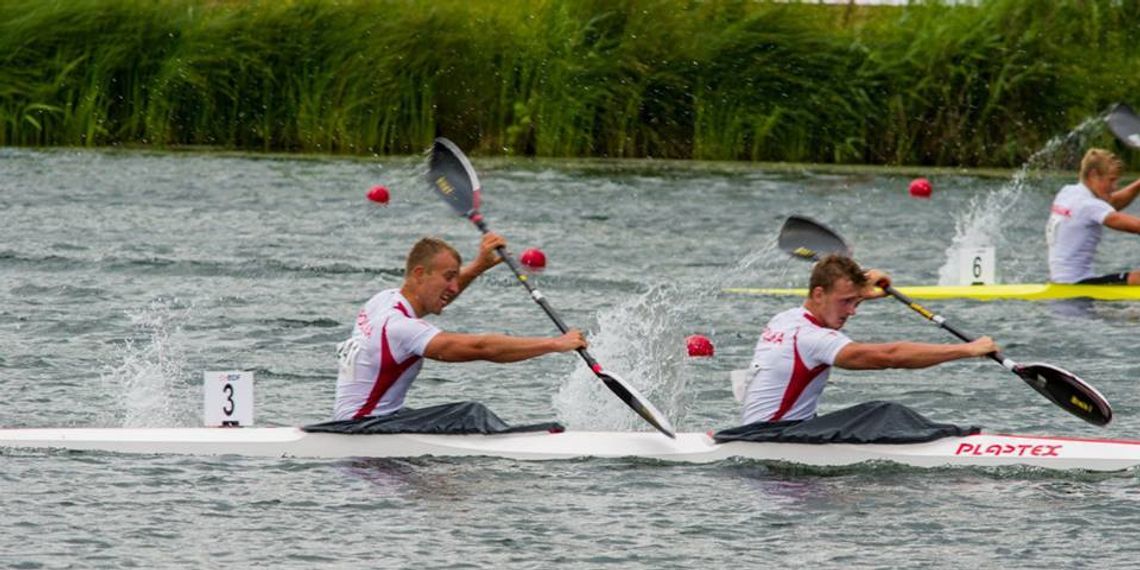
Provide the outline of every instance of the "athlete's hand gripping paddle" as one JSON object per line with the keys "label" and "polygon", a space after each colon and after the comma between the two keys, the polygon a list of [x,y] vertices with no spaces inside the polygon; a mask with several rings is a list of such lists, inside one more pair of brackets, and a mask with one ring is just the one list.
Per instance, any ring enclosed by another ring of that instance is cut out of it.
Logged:
{"label": "athlete's hand gripping paddle", "polygon": [[[436,139],[430,152],[427,180],[438,195],[458,213],[473,222],[483,234],[489,231],[486,223],[479,210],[481,189],[476,173],[466,156],[452,141],[442,137]],[[634,388],[621,378],[603,369],[585,348],[579,348],[578,352],[596,376],[625,403],[659,431],[671,438],[675,438],[674,429],[666,417]],[[539,291],[532,286],[502,246],[497,251],[533,299],[553,321],[560,331],[566,333],[569,329]]]}
{"label": "athlete's hand gripping paddle", "polygon": [[[1000,351],[987,355],[1018,376],[1039,393],[1064,410],[1090,423],[1100,426],[1108,424],[1112,418],[1112,408],[1100,392],[1072,373],[1052,365],[1040,363],[1020,364],[1006,357]],[[834,253],[851,257],[852,250],[845,240],[829,228],[814,220],[800,216],[790,216],[781,230],[778,240],[780,249],[793,256],[804,260],[817,261],[823,256]],[[888,285],[883,288],[885,292],[921,315],[965,342],[971,342],[974,338],[958,330],[939,315],[934,313]]]}

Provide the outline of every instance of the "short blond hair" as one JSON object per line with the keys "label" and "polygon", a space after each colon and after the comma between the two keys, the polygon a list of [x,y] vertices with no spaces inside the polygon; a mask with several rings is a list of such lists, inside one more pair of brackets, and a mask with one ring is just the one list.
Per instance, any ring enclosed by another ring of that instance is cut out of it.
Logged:
{"label": "short blond hair", "polygon": [[1106,176],[1119,175],[1123,168],[1123,163],[1115,154],[1107,150],[1098,148],[1091,148],[1086,153],[1081,161],[1080,174],[1080,181],[1085,182],[1090,174],[1095,173],[1101,176]]}
{"label": "short blond hair", "polygon": [[416,266],[422,266],[429,271],[433,268],[429,265],[439,253],[445,251],[451,254],[461,266],[462,262],[461,257],[458,251],[443,240],[435,237],[424,237],[414,244],[407,257],[405,270],[406,274],[410,275]]}

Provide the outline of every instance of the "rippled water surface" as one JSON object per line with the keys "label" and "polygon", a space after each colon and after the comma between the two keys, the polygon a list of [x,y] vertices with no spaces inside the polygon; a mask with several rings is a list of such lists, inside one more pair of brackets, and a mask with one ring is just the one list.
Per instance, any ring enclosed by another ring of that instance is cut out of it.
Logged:
{"label": "rippled water surface", "polygon": [[[687,568],[760,567],[1127,567],[1136,564],[1140,493],[1135,474],[1054,473],[1020,468],[919,470],[885,464],[826,470],[743,462],[699,466],[604,460],[526,463],[501,460],[312,461],[7,451],[0,454],[0,565],[20,568],[351,567]],[[0,149],[0,426],[13,427],[88,426],[199,426],[204,370],[247,369],[256,372],[258,425],[295,425],[327,420],[334,399],[334,344],[345,337],[358,306],[378,289],[399,285],[406,249],[422,234],[440,234],[469,257],[477,248],[478,232],[427,191],[419,159],[354,160]],[[589,331],[594,356],[642,390],[685,432],[724,428],[737,420],[726,374],[746,365],[763,321],[797,300],[723,294],[727,286],[803,286],[808,268],[775,251],[775,234],[787,214],[807,214],[830,224],[852,241],[862,262],[891,271],[899,285],[937,283],[953,243],[995,244],[1004,282],[1041,281],[1045,270],[1042,231],[1050,197],[1065,179],[1037,173],[1019,177],[933,176],[934,200],[911,200],[903,176],[754,167],[633,163],[544,163],[478,160],[489,225],[507,236],[514,250],[541,246],[550,266],[535,279],[566,321]],[[1076,311],[1046,303],[945,301],[935,308],[970,332],[992,334],[1016,360],[1046,361],[1071,369],[1095,384],[1115,404],[1117,420],[1102,430],[1065,415],[992,362],[979,360],[912,372],[834,372],[822,406],[827,411],[874,398],[899,400],[939,420],[982,425],[992,431],[1128,438],[1140,436],[1133,341],[1140,308],[1108,302]],[[479,399],[514,424],[556,418],[576,429],[647,430],[570,354],[512,365],[429,363],[409,396],[411,406]],[[447,330],[551,334],[553,326],[501,266],[483,277],[436,321]],[[952,338],[890,300],[866,303],[847,331],[866,342],[905,339],[951,342]],[[1108,236],[1098,266],[1106,272],[1136,266],[1129,237]],[[704,333],[717,345],[714,359],[685,359],[684,337]],[[384,209],[363,199],[368,186],[388,184],[393,202]]]}

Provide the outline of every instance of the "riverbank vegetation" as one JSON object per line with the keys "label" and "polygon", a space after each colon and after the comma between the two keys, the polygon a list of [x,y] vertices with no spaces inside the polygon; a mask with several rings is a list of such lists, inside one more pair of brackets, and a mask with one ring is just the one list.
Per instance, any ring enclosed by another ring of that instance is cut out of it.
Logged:
{"label": "riverbank vegetation", "polygon": [[907,165],[1016,166],[1047,142],[1119,101],[1140,102],[1140,3],[1113,0],[989,1],[975,7],[923,2],[909,7],[828,6],[731,0],[437,0],[430,2],[362,0],[0,0],[0,145],[205,145],[230,149],[372,154],[418,154],[440,133],[478,154],[565,157],[643,157]]}

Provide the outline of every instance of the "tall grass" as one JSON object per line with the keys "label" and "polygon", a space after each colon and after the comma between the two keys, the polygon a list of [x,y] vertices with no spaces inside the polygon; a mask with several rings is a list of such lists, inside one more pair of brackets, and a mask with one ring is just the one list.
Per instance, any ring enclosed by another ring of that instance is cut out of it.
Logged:
{"label": "tall grass", "polygon": [[974,7],[921,2],[908,7],[826,6],[732,0],[441,0],[414,3],[405,0],[0,0],[0,145],[207,145],[226,148],[364,154],[417,153],[440,133],[479,153],[554,156],[645,157],[986,166],[1015,166],[1046,141],[1119,100],[1140,103],[1140,4],[1120,0],[990,1]]}

